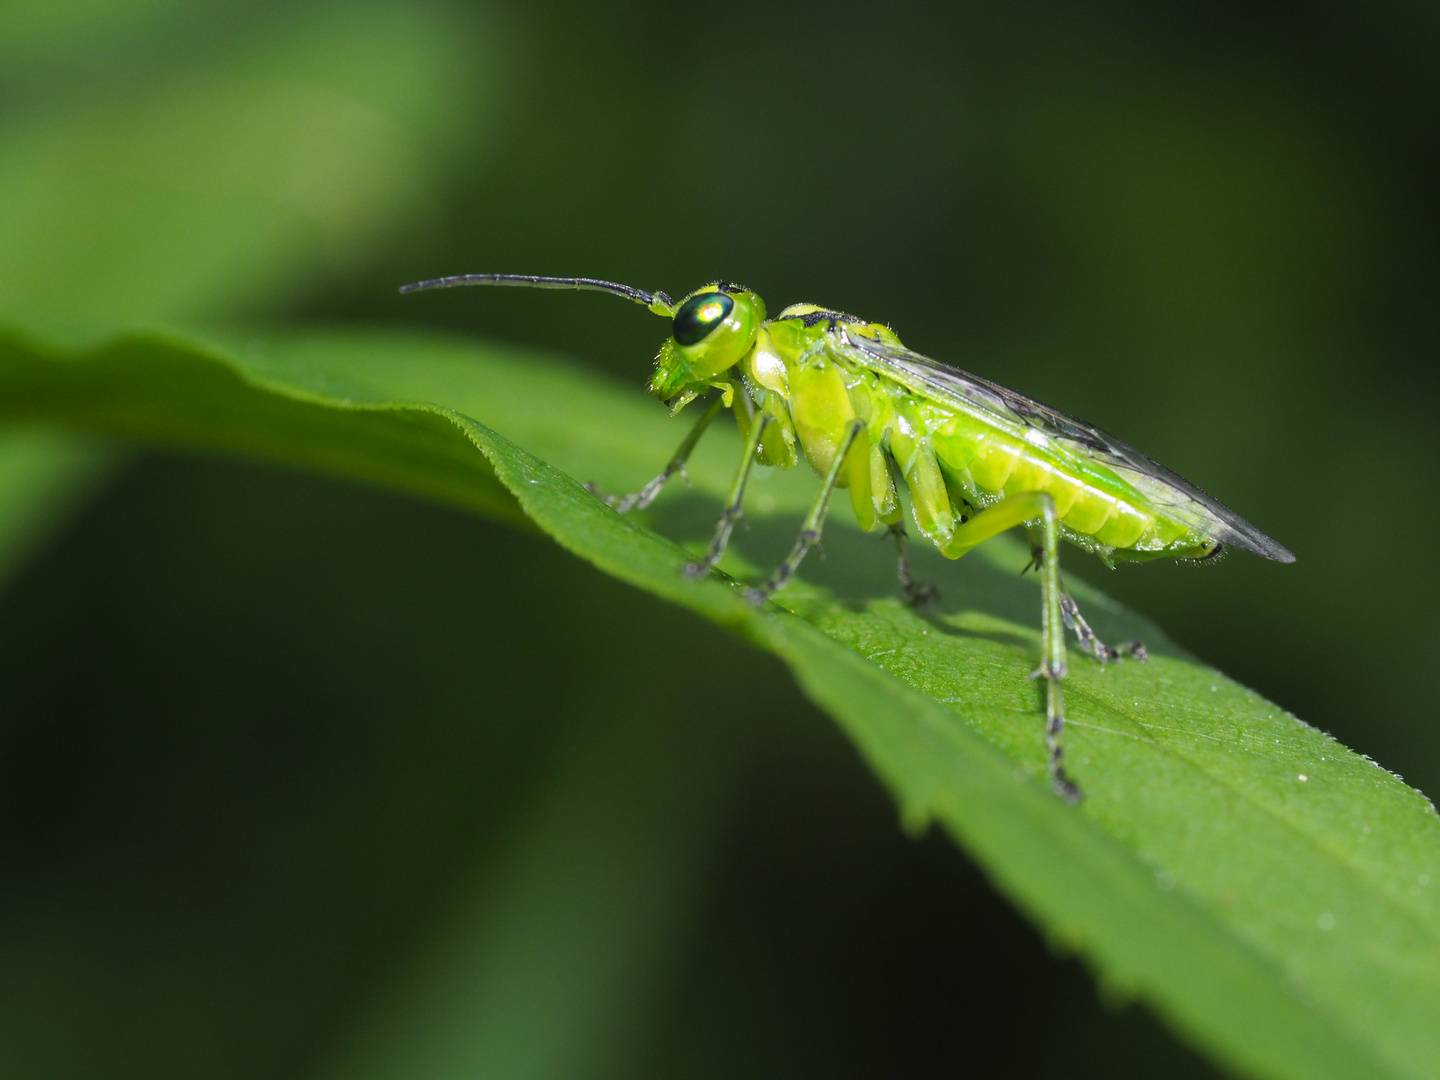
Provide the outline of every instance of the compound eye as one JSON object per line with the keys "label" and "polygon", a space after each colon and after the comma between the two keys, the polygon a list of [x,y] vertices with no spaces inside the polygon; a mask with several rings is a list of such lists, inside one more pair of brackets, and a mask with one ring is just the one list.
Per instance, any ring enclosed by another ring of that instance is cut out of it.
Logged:
{"label": "compound eye", "polygon": [[718,292],[709,292],[696,295],[685,301],[676,312],[673,324],[673,335],[676,342],[683,346],[692,346],[699,343],[721,324],[734,308],[734,300],[731,296]]}

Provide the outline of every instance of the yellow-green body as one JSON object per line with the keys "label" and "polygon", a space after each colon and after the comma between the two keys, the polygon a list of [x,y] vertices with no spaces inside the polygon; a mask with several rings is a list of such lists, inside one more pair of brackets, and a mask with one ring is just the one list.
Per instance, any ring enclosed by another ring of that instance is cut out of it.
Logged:
{"label": "yellow-green body", "polygon": [[1061,738],[1065,718],[1060,684],[1066,673],[1065,628],[1073,628],[1083,648],[1102,662],[1124,656],[1145,660],[1139,642],[1112,648],[1099,641],[1065,591],[1059,572],[1058,541],[1066,539],[1106,560],[1208,559],[1229,544],[1284,563],[1295,559],[1288,550],[1190,483],[1109,435],[1003,387],[908,351],[889,327],[808,304],[792,305],[770,320],[760,296],[734,283],[714,282],[673,303],[668,296],[598,279],[474,273],[416,283],[402,292],[474,284],[603,291],[624,297],[671,321],[671,335],[661,346],[649,389],[674,411],[718,391],[665,469],[638,492],[605,500],[619,513],[648,506],[685,461],[722,405],[733,409],[745,443],[742,459],[707,553],[685,570],[703,577],[719,563],[743,507],[747,476],[757,462],[790,469],[804,458],[823,479],[789,557],[748,597],[758,605],[784,587],[819,538],[833,489],[846,487],[861,528],[890,527],[899,547],[899,579],[906,601],[919,605],[935,595],[934,587],[913,582],[905,555],[899,482],[908,490],[915,525],[945,556],[955,559],[1009,528],[1026,527],[1041,588],[1041,675],[1046,683],[1046,740],[1054,790],[1070,801],[1081,793],[1065,771]]}
{"label": "yellow-green body", "polygon": [[[839,334],[903,347],[892,329],[809,305],[794,305],[755,328],[753,345],[732,369],[708,384],[724,391],[745,435],[763,412],[771,417],[757,454],[758,462],[789,469],[803,457],[821,476],[827,473],[853,421],[862,421],[864,432],[851,449],[836,486],[847,487],[858,522],[866,530],[901,520],[896,476],[908,487],[916,526],[942,553],[958,558],[970,545],[951,545],[958,524],[1015,493],[1047,493],[1053,498],[1062,537],[1106,559],[1202,558],[1218,547],[1218,539],[1168,516],[1140,490],[1103,465],[1067,449],[1063,442],[1030,427],[1019,433],[943,401],[932,400],[833,348]],[[666,350],[679,350],[673,339],[662,348],[660,370],[667,368]]]}

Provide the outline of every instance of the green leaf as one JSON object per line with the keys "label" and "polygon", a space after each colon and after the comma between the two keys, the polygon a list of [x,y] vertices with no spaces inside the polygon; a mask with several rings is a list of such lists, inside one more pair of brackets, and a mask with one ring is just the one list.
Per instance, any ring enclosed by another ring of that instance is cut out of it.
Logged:
{"label": "green leaf", "polygon": [[86,439],[63,436],[52,431],[22,430],[0,433],[0,584],[5,581],[67,521],[91,493],[111,474],[119,456],[108,448]]}
{"label": "green leaf", "polygon": [[[14,337],[0,341],[0,401],[7,421],[48,421],[92,432],[259,455],[365,478],[536,526],[601,569],[724,625],[787,661],[805,691],[840,723],[893,793],[909,828],[940,822],[1059,946],[1081,952],[1110,991],[1141,996],[1187,1037],[1239,1072],[1272,1077],[1432,1076],[1440,1056],[1440,822],[1426,799],[1386,771],[1172,647],[1156,629],[1081,587],[1074,590],[1102,635],[1147,639],[1153,660],[1102,669],[1077,655],[1067,687],[1071,763],[1089,798],[1078,810],[1052,797],[1045,782],[1039,689],[1027,676],[1036,664],[1038,593],[1017,573],[1024,551],[1002,543],[953,565],[922,555],[918,562],[945,590],[940,611],[923,617],[895,601],[888,550],[844,524],[841,510],[826,535],[827,559],[814,558],[777,608],[754,611],[728,580],[687,581],[678,570],[708,533],[738,445],[731,432],[716,433],[693,466],[694,491],[669,490],[648,520],[619,516],[581,487],[580,479],[629,490],[655,472],[683,433],[652,403],[544,356],[433,337],[319,333],[219,348],[160,334],[126,337],[94,352],[57,354]],[[745,574],[778,558],[816,481],[797,470],[759,477],[730,571]],[[694,668],[698,682],[718,676],[680,643],[662,662]]]}
{"label": "green leaf", "polygon": [[[153,0],[153,12],[120,4],[104,21],[113,27],[154,22],[143,71],[91,96],[39,92],[19,95],[28,108],[13,108],[0,138],[0,317],[79,340],[107,334],[140,320],[207,319],[236,310],[287,302],[299,291],[356,274],[376,247],[433,222],[434,184],[442,145],[490,111],[494,58],[475,55],[477,41],[492,50],[464,16],[444,5],[376,0],[362,4],[335,4],[273,16],[282,25],[249,34],[244,23],[200,56],[167,43],[176,31],[163,16],[185,15]],[[45,42],[62,24],[77,33],[95,32],[80,10],[71,19],[38,5],[8,33],[0,30],[0,58],[16,50],[20,41]]]}

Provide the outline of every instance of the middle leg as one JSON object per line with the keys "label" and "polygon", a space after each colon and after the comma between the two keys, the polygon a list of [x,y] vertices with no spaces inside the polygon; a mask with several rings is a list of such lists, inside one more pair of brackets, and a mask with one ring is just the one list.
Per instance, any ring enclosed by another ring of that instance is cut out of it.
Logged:
{"label": "middle leg", "polygon": [[939,599],[940,590],[934,582],[914,580],[912,569],[907,550],[907,537],[902,521],[889,525],[889,532],[895,541],[897,552],[897,575],[901,588],[902,595],[909,606],[918,608],[929,602]]}
{"label": "middle leg", "polygon": [[701,560],[687,564],[684,571],[690,577],[703,577],[719,562],[727,545],[735,524],[742,515],[744,495],[749,476],[755,463],[758,448],[765,429],[772,418],[763,412],[752,427],[745,445],[744,455],[732,485],[728,500],[717,525],[714,536],[705,556]]}
{"label": "middle leg", "polygon": [[828,505],[850,451],[864,426],[863,421],[855,420],[850,423],[845,439],[836,454],[819,492],[805,518],[801,531],[788,557],[761,586],[747,590],[746,597],[754,604],[761,605],[775,592],[785,586],[811,548],[819,542]]}

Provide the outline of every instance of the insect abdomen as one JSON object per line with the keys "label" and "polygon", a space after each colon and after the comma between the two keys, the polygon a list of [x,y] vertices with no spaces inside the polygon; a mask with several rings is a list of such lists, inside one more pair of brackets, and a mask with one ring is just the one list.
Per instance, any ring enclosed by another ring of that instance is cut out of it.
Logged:
{"label": "insect abdomen", "polygon": [[951,415],[937,423],[932,442],[941,461],[961,488],[970,489],[981,505],[993,503],[1001,497],[1026,492],[1044,492],[1052,495],[1063,525],[1071,532],[1089,537],[1109,548],[1129,548],[1155,529],[1156,515],[1069,469],[1056,460],[1057,455],[970,418]]}
{"label": "insect abdomen", "polygon": [[[811,354],[799,363],[785,356],[788,378],[783,388],[800,442],[813,468],[826,473],[849,423],[858,416],[868,424],[871,455],[892,455],[910,491],[916,522],[923,534],[942,551],[967,510],[982,509],[1015,494],[1043,492],[1054,498],[1065,537],[1100,554],[1129,550],[1141,557],[1190,549],[1203,538],[1159,513],[1138,492],[1098,464],[1080,459],[1039,431],[1024,437],[935,401],[926,400],[887,379]],[[864,444],[857,445],[855,468],[847,468],[839,486],[850,486],[858,520],[865,526],[893,519],[898,511],[890,483],[855,482],[872,480],[860,459]],[[883,466],[876,475],[887,480]]]}

